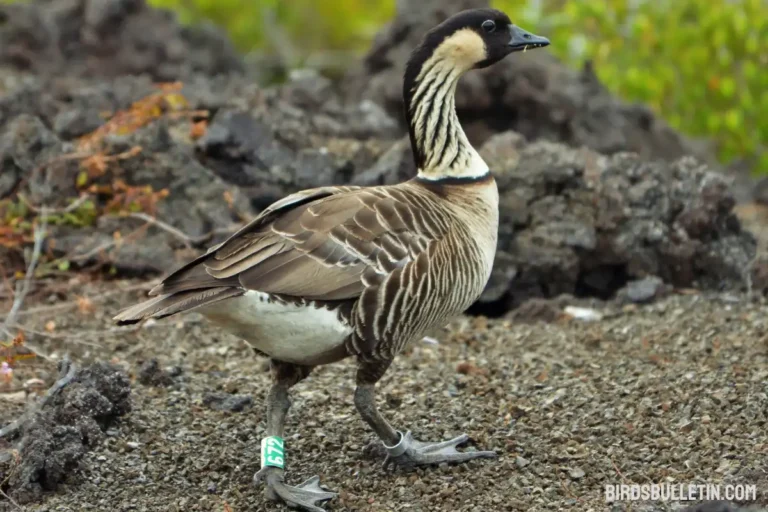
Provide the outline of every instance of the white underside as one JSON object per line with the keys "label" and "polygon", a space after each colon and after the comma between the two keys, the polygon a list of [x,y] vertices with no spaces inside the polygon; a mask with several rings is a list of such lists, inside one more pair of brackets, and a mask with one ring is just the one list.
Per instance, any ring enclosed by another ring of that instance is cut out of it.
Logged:
{"label": "white underside", "polygon": [[300,364],[308,364],[341,345],[352,329],[340,321],[336,312],[312,306],[296,306],[267,301],[269,295],[256,291],[248,291],[243,295],[202,307],[196,310],[213,322],[218,324],[231,333],[249,342],[257,349],[278,360]]}

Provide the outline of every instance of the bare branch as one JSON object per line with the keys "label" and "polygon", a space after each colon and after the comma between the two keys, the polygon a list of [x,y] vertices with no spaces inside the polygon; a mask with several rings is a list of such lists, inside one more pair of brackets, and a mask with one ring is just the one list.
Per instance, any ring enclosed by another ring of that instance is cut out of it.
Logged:
{"label": "bare branch", "polygon": [[41,215],[44,209],[46,215],[52,215],[70,213],[84,204],[90,197],[90,195],[86,193],[81,194],[81,196],[71,204],[64,208],[56,208],[58,209],[34,206],[25,195],[20,193],[16,195],[29,209]]}
{"label": "bare branch", "polygon": [[19,504],[8,495],[0,489],[0,496],[2,496],[8,500],[16,509],[21,511],[23,512],[24,510]]}
{"label": "bare branch", "polygon": [[133,218],[140,219],[165,231],[171,234],[185,243],[186,247],[190,248],[193,241],[190,237],[178,229],[145,213],[139,212],[134,213],[130,213],[126,216]]}
{"label": "bare branch", "polygon": [[14,322],[16,317],[31,286],[32,279],[42,251],[42,246],[46,235],[47,223],[47,208],[42,209],[43,214],[40,222],[35,226],[34,235],[34,243],[33,250],[27,270],[23,281],[17,284],[14,300],[9,313],[6,317],[2,328],[8,335],[12,335],[8,329],[8,325]]}
{"label": "bare branch", "polygon": [[85,253],[72,256],[67,255],[51,263],[55,264],[61,261],[83,261],[91,258],[106,250],[116,246],[148,229],[151,223],[147,223],[142,225],[127,235],[120,239],[115,239],[109,242],[107,242],[96,247]]}
{"label": "bare branch", "polygon": [[[102,348],[101,344],[84,341],[80,338],[87,335],[102,336],[133,332],[138,330],[142,327],[140,325],[122,326],[117,326],[106,329],[92,330],[79,330],[75,333],[51,333],[33,329],[18,323],[9,325],[14,329],[20,330],[26,333],[45,338],[54,339],[59,339],[72,340],[77,344],[85,345],[98,348]],[[29,343],[25,341],[25,347]]]}
{"label": "bare branch", "polygon": [[64,375],[59,378],[48,390],[40,403],[41,407],[47,404],[53,396],[70,383],[74,379],[77,369],[76,365],[66,357],[61,361],[60,376],[63,372]]}
{"label": "bare branch", "polygon": [[[112,290],[103,294],[93,297],[89,297],[89,300],[94,303],[102,301],[112,296],[137,290],[148,290],[159,282],[157,279],[152,281],[130,286],[122,289]],[[25,311],[19,312],[19,316],[24,316],[32,314],[39,314],[68,309],[77,307],[77,302],[73,301],[68,303],[57,304],[29,309]]]}
{"label": "bare branch", "polygon": [[140,212],[135,212],[124,216],[142,220],[163,230],[171,234],[183,242],[187,248],[192,248],[191,244],[198,244],[206,241],[218,234],[230,234],[237,230],[238,226],[216,229],[199,236],[193,237],[170,225],[148,214]]}
{"label": "bare branch", "polygon": [[51,165],[59,162],[73,160],[77,160],[85,158],[92,156],[92,153],[82,152],[76,152],[74,153],[64,154],[52,158],[44,162],[38,166],[32,171],[31,175],[35,176]]}

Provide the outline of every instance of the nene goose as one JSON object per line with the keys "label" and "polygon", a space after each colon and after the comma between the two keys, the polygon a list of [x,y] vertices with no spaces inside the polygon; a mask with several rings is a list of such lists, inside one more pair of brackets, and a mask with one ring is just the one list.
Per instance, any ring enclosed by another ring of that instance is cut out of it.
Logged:
{"label": "nene goose", "polygon": [[149,293],[157,297],[118,313],[115,319],[123,325],[149,318],[159,318],[194,309],[213,322],[254,344],[257,349],[271,358],[274,381],[267,398],[267,437],[262,440],[262,468],[253,479],[267,482],[266,497],[311,511],[323,510],[316,505],[335,496],[320,487],[316,476],[295,487],[284,484],[284,421],[290,405],[288,389],[306,377],[313,367],[353,356],[359,361],[354,402],[362,417],[381,439],[388,453],[386,464],[432,464],[495,456],[494,451],[457,451],[468,438],[464,435],[441,443],[423,443],[393,428],[377,411],[373,388],[405,344],[460,313],[479,297],[490,275],[496,247],[498,219],[498,191],[488,167],[466,138],[455,112],[454,95],[457,82],[464,72],[494,64],[512,52],[549,45],[549,40],[515,27],[504,13],[489,8],[461,12],[429,31],[406,65],[403,90],[406,115],[418,176],[394,186],[357,187],[347,186],[317,188],[296,193],[274,203],[232,237],[170,275]]}

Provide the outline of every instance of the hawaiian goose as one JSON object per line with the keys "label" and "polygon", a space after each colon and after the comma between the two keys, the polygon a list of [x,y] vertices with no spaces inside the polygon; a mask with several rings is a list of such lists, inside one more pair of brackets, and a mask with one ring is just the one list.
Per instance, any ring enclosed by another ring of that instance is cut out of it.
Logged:
{"label": "hawaiian goose", "polygon": [[487,67],[515,51],[546,46],[550,41],[515,27],[504,13],[487,8],[460,12],[430,31],[408,61],[404,77],[405,110],[418,176],[395,186],[362,187],[324,187],[296,193],[274,203],[232,237],[170,275],[149,293],[156,297],[121,312],[115,319],[122,325],[196,309],[212,322],[253,343],[257,349],[270,357],[275,381],[267,397],[267,437],[262,442],[262,468],[253,479],[267,481],[267,496],[307,510],[322,510],[316,504],[335,496],[319,487],[317,476],[294,488],[284,483],[283,424],[290,405],[288,389],[306,377],[315,366],[355,356],[359,364],[354,402],[362,417],[382,440],[388,453],[387,463],[406,465],[465,461],[480,457],[495,457],[495,452],[480,451],[460,452],[455,448],[467,440],[466,434],[442,443],[422,443],[393,428],[376,410],[373,387],[407,343],[465,310],[480,295],[490,275],[496,247],[498,219],[498,191],[488,167],[468,141],[455,113],[454,96],[457,80],[470,69]]}

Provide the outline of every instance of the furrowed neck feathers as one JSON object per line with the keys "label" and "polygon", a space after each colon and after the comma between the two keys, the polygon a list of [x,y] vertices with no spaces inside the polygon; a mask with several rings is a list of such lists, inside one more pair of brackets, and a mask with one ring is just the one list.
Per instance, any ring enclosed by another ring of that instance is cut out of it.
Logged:
{"label": "furrowed neck feathers", "polygon": [[419,179],[426,180],[459,179],[470,181],[483,178],[489,173],[488,166],[469,142],[460,124],[455,107],[455,92],[458,81],[463,74],[473,68],[474,64],[483,60],[485,55],[485,43],[472,29],[461,29],[446,37],[436,33],[429,34],[422,46],[416,49],[407,65],[404,80],[404,97],[406,118]]}

